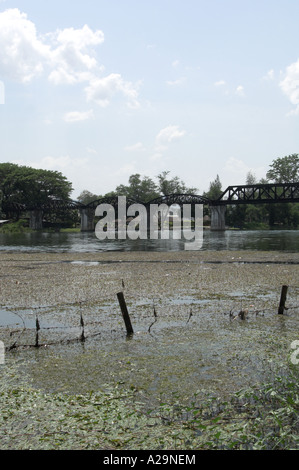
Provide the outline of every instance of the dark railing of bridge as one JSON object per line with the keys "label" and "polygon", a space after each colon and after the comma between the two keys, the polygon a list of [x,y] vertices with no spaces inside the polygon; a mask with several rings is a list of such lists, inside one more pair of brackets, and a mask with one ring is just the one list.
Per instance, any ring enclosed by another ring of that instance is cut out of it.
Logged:
{"label": "dark railing of bridge", "polygon": [[245,185],[229,186],[216,201],[212,201],[212,205],[242,204],[288,203],[299,203],[299,183],[295,183],[286,183],[264,184]]}
{"label": "dark railing of bridge", "polygon": [[[126,198],[126,205],[141,204],[148,206],[151,204],[181,205],[186,204],[203,204],[209,206],[225,205],[248,204],[288,203],[299,203],[299,182],[293,183],[281,183],[265,184],[243,185],[230,186],[221,194],[219,198],[213,200],[201,195],[191,194],[181,194],[177,193],[166,195],[162,195],[156,198],[146,202],[130,198]],[[5,201],[2,202],[2,208],[4,212],[21,212],[33,210],[41,210],[47,212],[53,210],[71,210],[94,209],[100,204],[110,204],[115,207],[118,205],[118,196],[110,196],[97,199],[86,204],[75,200],[63,200],[50,198],[42,204],[20,203]]]}

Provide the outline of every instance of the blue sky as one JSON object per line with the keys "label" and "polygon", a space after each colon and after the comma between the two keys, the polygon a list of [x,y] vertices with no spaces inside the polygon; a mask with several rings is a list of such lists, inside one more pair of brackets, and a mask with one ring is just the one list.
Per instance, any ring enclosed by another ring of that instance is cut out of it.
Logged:
{"label": "blue sky", "polygon": [[104,194],[120,184],[126,184],[131,174],[138,173],[154,178],[163,171],[170,171],[170,176],[178,176],[189,186],[198,188],[198,193],[208,190],[209,184],[218,174],[224,189],[229,185],[244,184],[249,170],[259,179],[265,176],[270,164],[276,158],[299,152],[299,2],[295,0],[100,0],[71,1],[0,0],[0,161],[60,171],[73,183],[75,199],[84,188],[96,194]]}

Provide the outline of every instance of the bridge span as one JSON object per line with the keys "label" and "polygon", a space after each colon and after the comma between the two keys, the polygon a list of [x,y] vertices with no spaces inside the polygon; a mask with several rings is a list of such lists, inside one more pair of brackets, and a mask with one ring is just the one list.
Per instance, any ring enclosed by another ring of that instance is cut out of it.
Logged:
{"label": "bridge span", "polygon": [[[149,211],[149,205],[154,204],[178,205],[182,208],[184,204],[190,204],[194,206],[197,204],[202,204],[209,207],[211,215],[211,230],[225,230],[225,213],[227,205],[250,204],[299,203],[299,182],[283,183],[244,185],[229,186],[218,198],[213,200],[201,195],[191,194],[176,194],[162,195],[148,202],[127,198],[126,202],[127,207],[133,204],[143,204]],[[41,229],[43,225],[43,214],[48,213],[54,210],[68,211],[75,210],[80,213],[81,221],[81,231],[93,231],[95,226],[94,221],[96,207],[101,204],[109,204],[116,208],[118,203],[118,196],[114,196],[97,199],[85,205],[79,201],[69,200],[50,199],[41,205],[3,202],[2,209],[6,214],[18,213],[19,214],[26,212],[30,214],[30,227],[34,229]]]}

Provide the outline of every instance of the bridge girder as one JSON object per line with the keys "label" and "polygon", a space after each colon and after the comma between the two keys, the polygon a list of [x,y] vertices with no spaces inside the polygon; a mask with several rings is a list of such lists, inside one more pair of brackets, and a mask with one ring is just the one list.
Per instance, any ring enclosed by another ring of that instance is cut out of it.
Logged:
{"label": "bridge girder", "polygon": [[[151,204],[165,204],[169,206],[177,204],[181,206],[184,204],[202,204],[212,206],[246,204],[293,203],[299,203],[299,182],[287,183],[263,184],[230,186],[223,192],[219,198],[215,200],[211,200],[204,196],[192,194],[176,194],[162,195],[148,202],[137,201],[130,198],[126,198],[126,205],[141,204],[148,206]],[[110,204],[114,207],[117,207],[118,201],[118,196],[100,198],[87,204],[72,200],[65,201],[57,199],[50,199],[44,204],[34,206],[33,204],[3,202],[2,205],[4,212],[21,212],[33,210],[41,210],[47,212],[53,210],[78,210],[86,208],[95,209],[100,204]]]}
{"label": "bridge girder", "polygon": [[160,196],[150,201],[145,204],[147,206],[153,204],[165,204],[169,206],[173,205],[177,205],[181,206],[184,204],[209,204],[210,200],[204,196],[197,195],[191,194],[178,194],[174,193],[174,194]]}
{"label": "bridge girder", "polygon": [[299,202],[299,183],[282,183],[266,184],[244,185],[229,186],[216,201],[212,201],[211,205],[219,205],[252,204],[293,203]]}

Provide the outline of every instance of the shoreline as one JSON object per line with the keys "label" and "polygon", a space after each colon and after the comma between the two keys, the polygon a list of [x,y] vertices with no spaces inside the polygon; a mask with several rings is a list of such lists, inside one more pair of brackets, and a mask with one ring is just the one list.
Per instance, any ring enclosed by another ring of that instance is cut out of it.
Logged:
{"label": "shoreline", "polygon": [[123,252],[69,253],[37,252],[0,252],[0,270],[1,284],[0,305],[32,307],[40,305],[91,300],[114,302],[116,293],[121,290],[124,282],[126,295],[130,299],[149,298],[172,299],[176,296],[199,296],[208,300],[216,296],[227,296],[235,290],[244,291],[244,295],[269,291],[278,296],[282,285],[299,285],[299,253],[250,251],[208,251],[192,252],[188,251],[172,252],[133,252]]}

